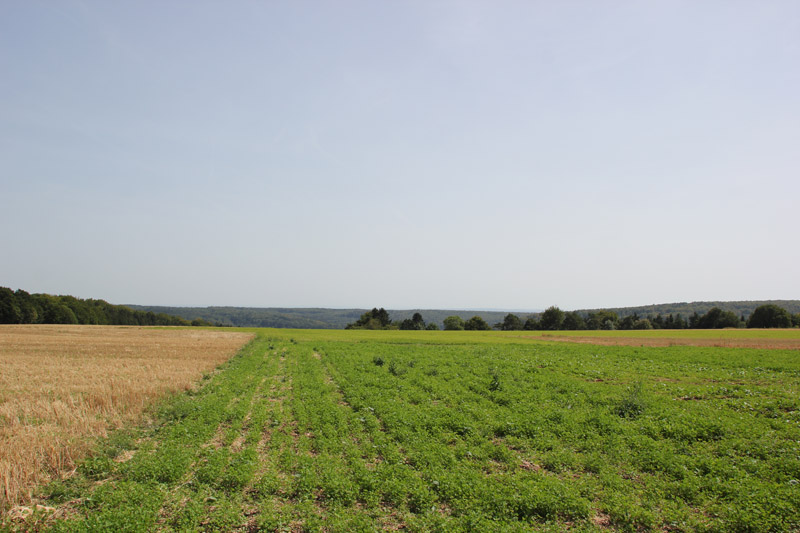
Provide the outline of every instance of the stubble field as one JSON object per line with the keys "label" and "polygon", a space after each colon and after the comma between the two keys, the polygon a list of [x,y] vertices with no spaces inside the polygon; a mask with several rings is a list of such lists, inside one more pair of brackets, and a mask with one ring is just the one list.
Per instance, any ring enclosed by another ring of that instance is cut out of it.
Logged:
{"label": "stubble field", "polygon": [[187,390],[203,375],[230,358],[253,335],[229,332],[101,326],[5,326],[0,326],[0,512],[8,510],[11,506],[28,503],[35,485],[70,472],[92,444],[93,438],[138,419],[145,407],[166,393]]}
{"label": "stubble field", "polygon": [[41,489],[41,503],[50,507],[22,520],[4,522],[9,529],[72,531],[391,531],[794,531],[800,529],[800,355],[799,351],[692,346],[610,346],[544,341],[495,332],[393,332],[257,330],[257,338],[201,385],[162,404],[154,424],[116,432],[68,480]]}

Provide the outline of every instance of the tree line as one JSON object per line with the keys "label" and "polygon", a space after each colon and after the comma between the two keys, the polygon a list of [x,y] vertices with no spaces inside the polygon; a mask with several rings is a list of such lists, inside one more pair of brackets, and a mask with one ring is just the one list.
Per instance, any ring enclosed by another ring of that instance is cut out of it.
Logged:
{"label": "tree line", "polygon": [[[519,330],[627,330],[682,329],[763,328],[787,328],[800,326],[800,313],[792,315],[785,309],[773,304],[765,304],[757,307],[748,318],[715,306],[702,315],[694,312],[685,319],[680,313],[664,315],[658,314],[641,317],[636,313],[620,318],[616,312],[606,310],[584,313],[573,311],[564,312],[556,306],[552,306],[541,313],[529,316],[525,320],[512,313],[507,314],[502,321],[491,326],[478,315],[467,320],[455,315],[444,318],[443,325],[445,330],[489,330],[493,329],[506,331]],[[357,321],[347,325],[345,329],[390,329],[413,330],[439,330],[437,323],[426,323],[420,313],[415,313],[411,319],[393,322],[385,308],[375,308],[363,314]]]}
{"label": "tree line", "polygon": [[188,320],[162,313],[155,313],[147,311],[136,311],[126,306],[111,304],[103,300],[82,299],[66,295],[32,294],[20,289],[15,291],[5,287],[0,287],[0,324],[75,324],[108,325],[163,326],[211,326],[216,325],[202,319]]}
{"label": "tree line", "polygon": [[621,318],[613,311],[603,310],[582,314],[576,311],[565,312],[553,305],[540,314],[528,317],[524,323],[517,315],[509,313],[503,321],[494,325],[494,329],[505,330],[639,330],[662,329],[711,329],[734,328],[787,328],[800,326],[800,313],[792,315],[785,309],[773,304],[765,304],[757,307],[748,318],[714,307],[701,315],[696,312],[685,318],[679,313],[666,315],[659,314],[642,317],[635,313]]}
{"label": "tree line", "polygon": [[617,308],[607,307],[592,309],[575,309],[579,313],[585,317],[591,312],[603,310],[616,312],[621,317],[636,313],[641,317],[656,316],[660,313],[664,318],[670,314],[676,315],[680,313],[686,319],[696,312],[701,316],[714,307],[733,312],[738,317],[749,317],[756,307],[769,304],[774,304],[787,310],[790,316],[800,312],[800,300],[760,300],[758,301],[709,301],[681,302]]}
{"label": "tree line", "polygon": [[426,324],[420,313],[414,313],[412,318],[396,321],[392,321],[388,312],[383,308],[375,308],[362,314],[358,320],[352,323],[347,324],[346,329],[367,329],[371,330],[388,329],[415,330],[439,330],[438,325],[434,322]]}

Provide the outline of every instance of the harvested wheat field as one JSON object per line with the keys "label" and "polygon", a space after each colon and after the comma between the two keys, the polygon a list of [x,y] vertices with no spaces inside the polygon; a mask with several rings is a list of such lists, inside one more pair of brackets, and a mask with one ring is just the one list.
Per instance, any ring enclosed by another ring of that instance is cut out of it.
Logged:
{"label": "harvested wheat field", "polygon": [[235,354],[253,336],[246,333],[180,329],[154,329],[137,327],[40,325],[8,326],[0,326],[0,485],[0,512],[31,500],[33,486],[69,472],[86,453],[94,437],[105,436],[108,431],[137,419],[151,402],[166,393],[189,389],[203,374],[215,368]]}

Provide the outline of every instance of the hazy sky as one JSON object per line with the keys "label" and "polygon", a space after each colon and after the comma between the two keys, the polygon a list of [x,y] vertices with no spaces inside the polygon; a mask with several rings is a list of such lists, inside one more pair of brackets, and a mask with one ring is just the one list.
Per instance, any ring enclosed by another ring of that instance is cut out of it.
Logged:
{"label": "hazy sky", "polygon": [[701,300],[800,298],[800,1],[418,1],[120,2],[7,0],[0,3],[0,286],[134,304],[423,308],[581,308]]}

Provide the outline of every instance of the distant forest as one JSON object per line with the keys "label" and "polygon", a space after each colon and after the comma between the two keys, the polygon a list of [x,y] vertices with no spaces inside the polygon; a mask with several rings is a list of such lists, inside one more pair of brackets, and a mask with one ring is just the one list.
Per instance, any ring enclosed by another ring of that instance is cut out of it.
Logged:
{"label": "distant forest", "polygon": [[199,317],[210,322],[226,326],[310,329],[342,329],[349,323],[358,319],[365,310],[361,309],[288,308],[257,308],[235,307],[176,307],[129,305],[132,309],[179,316],[187,319]]}
{"label": "distant forest", "polygon": [[[800,313],[792,315],[785,309],[774,304],[764,304],[755,308],[748,318],[714,306],[702,315],[694,311],[686,320],[680,313],[667,315],[653,314],[642,317],[635,313],[621,317],[614,311],[600,310],[582,314],[576,311],[565,312],[554,305],[541,313],[530,316],[525,320],[512,313],[505,314],[502,321],[491,326],[482,318],[476,315],[465,321],[459,316],[448,316],[443,322],[445,330],[543,330],[547,331],[568,330],[618,330],[684,329],[761,328],[787,328],[800,326]],[[421,313],[414,313],[411,319],[392,321],[388,312],[384,309],[373,308],[365,313],[356,321],[347,325],[345,329],[366,329],[437,330],[441,328],[434,322],[426,323]]]}
{"label": "distant forest", "polygon": [[[169,307],[129,305],[132,309],[179,316],[188,320],[199,318],[215,324],[244,327],[304,328],[313,329],[342,329],[359,321],[369,309],[285,308],[203,307]],[[674,328],[678,314],[687,327],[693,315],[704,316],[713,308],[732,313],[736,316],[740,325],[745,323],[756,308],[763,305],[772,304],[785,309],[792,315],[800,314],[800,300],[774,300],[770,301],[686,302],[624,308],[590,309],[573,311],[586,322],[590,315],[602,311],[616,314],[616,321],[622,321],[632,316],[622,327],[627,327],[630,321],[653,318],[652,327],[669,327],[669,315],[674,316],[671,324]],[[476,315],[488,324],[497,327],[502,324],[509,311],[500,311],[411,309],[407,310],[387,310],[390,323],[400,324],[407,320],[413,321],[414,314],[420,314],[426,325],[433,324],[444,330],[446,318],[455,316],[460,318],[466,323]],[[529,319],[540,320],[543,312],[516,313],[524,325]],[[660,314],[663,326],[658,322]]]}
{"label": "distant forest", "polygon": [[[362,327],[370,322],[363,318],[372,312],[366,309],[206,307],[179,307],[116,305],[100,300],[42,294],[30,294],[24,291],[0,287],[0,323],[43,323],[76,324],[266,327],[308,329],[342,329],[348,326]],[[795,324],[800,318],[800,300],[774,300],[770,301],[687,302],[632,307],[550,312],[554,307],[542,312],[512,313],[504,311],[434,310],[429,309],[387,310],[380,318],[383,327],[458,329],[458,323],[477,329],[554,329],[554,323],[561,329],[621,329],[745,327],[755,309],[761,306],[770,305],[784,309]]]}
{"label": "distant forest", "polygon": [[[342,329],[359,319],[368,309],[294,308],[255,308],[233,307],[176,307],[128,305],[131,309],[174,315],[189,319],[196,317],[225,326],[312,329]],[[479,316],[490,323],[501,321],[507,312],[495,311],[431,310],[414,309],[412,310],[388,310],[390,320],[399,322],[412,318],[415,313],[423,314],[427,322],[442,325],[448,316],[457,315],[466,320],[475,315]]]}
{"label": "distant forest", "polygon": [[684,317],[688,317],[695,313],[702,315],[714,308],[732,312],[738,316],[748,318],[757,307],[770,304],[784,308],[792,315],[800,313],[800,300],[767,300],[765,301],[736,301],[724,302],[720,301],[686,302],[653,305],[633,307],[591,309],[575,310],[580,314],[587,317],[589,313],[600,311],[607,311],[616,313],[621,317],[637,314],[638,316],[680,314]]}
{"label": "distant forest", "polygon": [[41,294],[30,294],[23,290],[14,291],[5,287],[0,287],[0,324],[72,324],[162,326],[212,326],[211,322],[197,318],[191,321],[180,317],[150,311],[134,310],[127,306],[111,304],[103,300],[81,299],[72,296]]}

